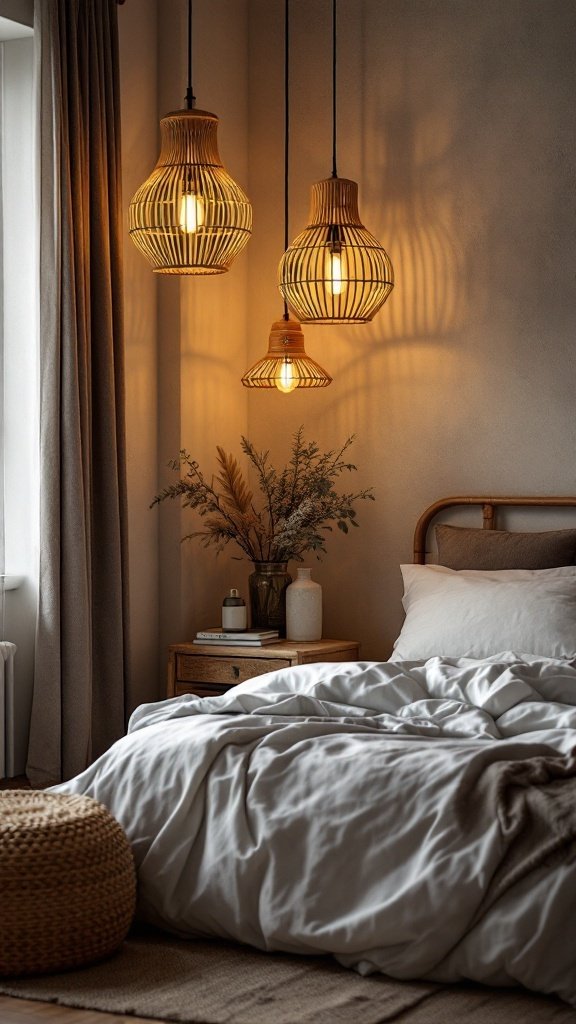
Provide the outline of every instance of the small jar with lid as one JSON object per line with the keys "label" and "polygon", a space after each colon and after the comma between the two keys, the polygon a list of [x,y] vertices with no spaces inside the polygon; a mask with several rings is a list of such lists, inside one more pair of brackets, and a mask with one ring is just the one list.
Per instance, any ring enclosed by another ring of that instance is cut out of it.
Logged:
{"label": "small jar with lid", "polygon": [[223,631],[236,632],[242,632],[246,630],[247,626],[247,611],[244,599],[241,597],[237,588],[232,588],[229,593],[224,599],[222,607],[222,627]]}

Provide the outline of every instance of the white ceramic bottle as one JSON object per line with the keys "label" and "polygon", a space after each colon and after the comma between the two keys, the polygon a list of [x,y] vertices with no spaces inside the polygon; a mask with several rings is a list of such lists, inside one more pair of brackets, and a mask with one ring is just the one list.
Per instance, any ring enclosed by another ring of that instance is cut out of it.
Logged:
{"label": "white ceramic bottle", "polygon": [[311,579],[311,568],[297,568],[297,579],[287,587],[286,594],[286,635],[288,640],[309,642],[322,639],[322,587]]}

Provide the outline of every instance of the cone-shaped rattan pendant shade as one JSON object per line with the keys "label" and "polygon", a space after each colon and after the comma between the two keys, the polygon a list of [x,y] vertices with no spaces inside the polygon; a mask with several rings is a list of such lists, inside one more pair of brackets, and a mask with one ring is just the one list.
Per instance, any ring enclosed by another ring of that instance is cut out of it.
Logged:
{"label": "cone-shaped rattan pendant shade", "polygon": [[371,320],[390,294],[394,281],[391,260],[383,247],[361,222],[358,209],[358,185],[353,181],[333,176],[312,185],[310,224],[285,251],[279,266],[279,286],[285,301],[303,323],[363,323]]}
{"label": "cone-shaped rattan pendant shade", "polygon": [[218,116],[202,110],[184,109],[167,114],[161,121],[162,146],[157,165],[132,198],[129,208],[129,229],[133,241],[150,262],[155,272],[167,274],[219,274],[228,270],[233,260],[249,241],[252,225],[252,208],[246,195],[224,168],[219,157],[217,142]]}
{"label": "cone-shaped rattan pendant shade", "polygon": [[258,388],[275,388],[288,394],[296,388],[310,388],[327,387],[333,379],[312,359],[305,352],[303,333],[299,322],[289,319],[282,319],[272,324],[267,355],[258,361],[242,378],[242,383],[245,387]]}

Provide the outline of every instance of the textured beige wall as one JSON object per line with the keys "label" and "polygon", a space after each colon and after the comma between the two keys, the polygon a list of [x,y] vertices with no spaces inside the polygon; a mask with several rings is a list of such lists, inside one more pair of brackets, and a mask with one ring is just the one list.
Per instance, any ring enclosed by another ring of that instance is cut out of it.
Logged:
{"label": "textured beige wall", "polygon": [[[378,502],[359,506],[360,530],[329,537],[327,558],[309,563],[324,589],[325,635],[360,639],[364,658],[386,657],[402,620],[399,562],[410,560],[413,529],[419,514],[431,501],[451,493],[576,493],[575,216],[576,0],[339,0],[339,175],[357,180],[364,223],[386,245],[395,266],[397,287],[370,326],[307,326],[306,348],[335,378],[329,389],[289,394],[244,392],[237,378],[266,348],[271,323],[283,313],[275,277],[283,246],[283,0],[195,0],[195,86],[199,104],[220,114],[220,149],[227,167],[248,190],[254,206],[254,233],[248,248],[224,278],[160,282],[157,377],[151,347],[146,346],[141,383],[147,400],[159,396],[158,467],[161,482],[169,478],[164,465],[182,443],[210,469],[217,442],[237,452],[242,431],[283,462],[293,431],[300,425],[324,447],[334,447],[352,432],[358,437],[352,454],[360,469],[348,479],[351,488],[374,485]],[[331,173],[331,0],[292,0],[290,237],[307,221],[310,184]],[[162,665],[166,643],[191,637],[195,629],[215,621],[227,586],[244,585],[248,567],[178,540],[194,523],[172,507],[159,514],[159,632],[154,635]],[[158,5],[158,94],[161,111],[180,106],[185,72],[184,0]],[[132,547],[153,563],[151,515],[145,506],[150,487],[131,469]],[[136,597],[135,636],[154,620],[148,565],[132,570],[135,589],[144,581],[147,597]],[[135,310],[151,302],[151,278],[139,268],[127,285]],[[129,420],[135,453],[148,448],[148,439],[136,436],[142,413],[129,381]],[[125,149],[125,175],[140,179],[142,154]],[[119,16],[136,22],[149,4],[128,0]],[[135,381],[140,375],[137,351],[129,359]]]}
{"label": "textured beige wall", "polygon": [[154,165],[157,153],[157,32],[155,0],[139,0],[119,6],[119,35],[121,66],[122,177],[124,219],[125,370],[126,374],[126,425],[129,533],[131,649],[131,705],[156,699],[158,694],[158,604],[159,587],[158,564],[158,522],[147,509],[157,486],[157,386],[158,372],[156,327],[157,303],[155,280],[145,261],[129,239],[127,210],[130,198]]}
{"label": "textured beige wall", "polygon": [[[363,221],[388,249],[395,267],[397,286],[370,326],[310,326],[304,330],[308,352],[331,372],[335,383],[319,392],[250,395],[249,428],[252,438],[270,443],[282,458],[291,431],[300,424],[323,445],[332,446],[352,432],[357,435],[355,483],[374,486],[378,503],[358,509],[361,528],[351,536],[334,535],[313,574],[324,587],[325,634],[360,639],[363,657],[380,658],[387,653],[402,620],[399,563],[410,559],[413,528],[420,512],[435,499],[453,493],[574,493],[576,489],[575,208],[576,122],[576,64],[572,53],[576,29],[574,0],[385,0],[339,0],[338,173],[358,181]],[[281,252],[282,138],[282,2],[253,0],[250,5],[250,186],[260,226],[250,247],[251,358],[263,349],[271,319],[278,314],[274,272]],[[330,174],[330,0],[292,3],[291,238],[307,223],[309,184]]]}
{"label": "textured beige wall", "polygon": [[[214,467],[216,444],[230,449],[247,428],[247,396],[239,381],[247,358],[246,331],[249,246],[235,260],[230,272],[212,277],[183,279],[181,289],[181,398],[183,447],[187,448],[209,475]],[[238,0],[234,4],[202,0],[194,4],[194,31],[197,42],[194,81],[198,107],[216,113],[220,120],[218,131],[219,152],[225,167],[238,183],[247,190],[249,145],[248,125],[247,52],[247,2]],[[243,587],[247,568],[225,556],[216,558],[213,549],[205,550],[194,540],[181,547],[183,568],[180,631],[176,639],[188,639],[197,628],[218,625],[223,597],[232,586]],[[180,536],[198,528],[198,519],[192,521],[189,514],[182,516]]]}
{"label": "textured beige wall", "polygon": [[[217,623],[225,591],[234,584],[243,587],[248,567],[215,557],[195,544],[181,544],[181,537],[197,526],[172,502],[149,511],[148,505],[156,492],[176,478],[166,465],[184,447],[211,473],[217,443],[232,448],[247,425],[247,396],[239,381],[246,362],[247,255],[243,253],[235,262],[234,273],[201,279],[155,276],[126,233],[126,358],[132,669],[133,704],[160,696],[165,685],[166,645],[192,637],[196,628]],[[126,226],[130,197],[155,165],[159,150],[159,119],[166,112],[184,107],[187,81],[187,5],[185,0],[128,0],[119,10],[123,133],[123,183]],[[222,159],[235,179],[246,187],[248,158],[247,95],[247,9],[244,0],[195,0],[194,11],[193,83],[198,108],[211,110],[220,117],[219,146]]]}

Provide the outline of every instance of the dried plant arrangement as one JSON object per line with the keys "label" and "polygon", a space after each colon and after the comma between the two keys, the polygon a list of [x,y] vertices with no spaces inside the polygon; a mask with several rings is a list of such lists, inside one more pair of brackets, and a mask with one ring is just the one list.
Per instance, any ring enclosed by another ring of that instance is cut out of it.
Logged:
{"label": "dried plant arrangement", "polygon": [[178,459],[168,463],[174,471],[186,474],[155,496],[151,507],[167,499],[181,498],[183,506],[196,510],[203,521],[203,528],[186,535],[183,540],[198,538],[204,546],[215,546],[218,554],[232,541],[249,560],[256,562],[285,562],[291,559],[302,561],[304,552],[326,553],[325,542],[334,525],[346,534],[351,526],[357,527],[355,504],[361,500],[374,500],[373,487],[355,492],[338,493],[336,483],[343,473],[358,469],[344,458],[355,438],[351,435],[339,449],[321,452],[315,441],[305,441],[301,426],[292,437],[290,457],[285,467],[279,471],[271,464],[269,451],[258,451],[246,437],[241,437],[241,447],[254,470],[260,494],[257,501],[249,487],[238,461],[217,445],[218,473],[208,481],[197,463],[186,450],[182,450]]}

